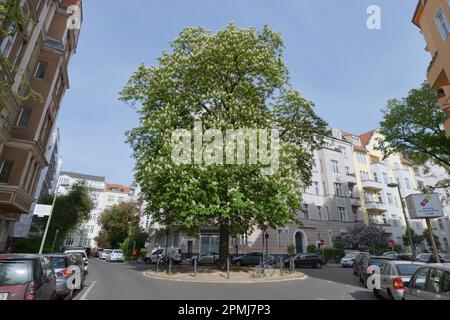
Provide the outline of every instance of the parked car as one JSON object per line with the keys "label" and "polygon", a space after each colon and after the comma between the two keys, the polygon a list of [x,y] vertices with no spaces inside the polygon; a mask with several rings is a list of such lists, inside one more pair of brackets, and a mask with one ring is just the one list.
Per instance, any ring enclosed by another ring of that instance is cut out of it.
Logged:
{"label": "parked car", "polygon": [[198,257],[193,257],[192,262],[194,265],[194,259],[197,258],[197,264],[200,265],[216,265],[219,260],[219,255],[217,252],[211,251],[204,254],[202,254]]}
{"label": "parked car", "polygon": [[416,271],[405,290],[403,298],[405,300],[450,300],[450,264],[429,264]]}
{"label": "parked car", "polygon": [[[435,263],[438,261],[433,253],[422,253],[417,256],[417,260],[421,262],[428,263]],[[440,261],[439,262],[443,263],[445,262],[441,255],[439,258]]]}
{"label": "parked car", "polygon": [[[163,261],[166,256],[166,248],[158,248],[160,249],[155,249],[152,251],[146,254],[144,261],[147,265],[151,263],[156,264],[157,260]],[[182,262],[182,253],[181,249],[177,248],[168,248],[167,251],[167,257],[172,260],[173,264],[181,264]]]}
{"label": "parked car", "polygon": [[100,256],[101,261],[102,260],[106,260],[108,256],[112,251],[112,249],[104,249]]}
{"label": "parked car", "polygon": [[105,250],[100,248],[96,250],[95,255],[96,257],[101,258],[101,255],[103,252]]}
{"label": "parked car", "polygon": [[382,264],[380,268],[381,269],[380,280],[380,289],[374,289],[375,296],[390,300],[402,300],[405,288],[408,284],[410,280],[412,275],[420,268],[426,264],[419,262],[397,261],[389,261]]}
{"label": "parked car", "polygon": [[[312,253],[308,253],[304,254],[302,253],[292,258],[294,262],[295,267],[303,267],[307,266],[316,268],[320,269],[322,266],[326,264],[326,263],[323,257],[322,257],[317,254]],[[285,262],[285,267],[289,267],[289,261],[292,259],[286,259]]]}
{"label": "parked car", "polygon": [[111,253],[107,256],[107,261],[110,262],[124,262],[124,255],[122,250],[118,249],[113,249]]}
{"label": "parked car", "polygon": [[0,255],[0,300],[54,300],[57,296],[56,277],[54,269],[50,261],[45,257],[38,255],[29,255],[7,254],[5,255]]}
{"label": "parked car", "polygon": [[69,253],[63,254],[51,254],[45,255],[50,261],[52,265],[55,270],[56,276],[57,294],[59,298],[65,298],[72,299],[74,294],[75,289],[69,289],[68,285],[68,279],[75,271],[68,268],[75,266],[79,268],[80,272],[81,279],[80,290],[84,288],[85,280],[84,262],[81,255]]}
{"label": "parked car", "polygon": [[361,269],[361,263],[362,259],[365,255],[369,255],[369,253],[359,253],[355,258],[353,265],[353,273],[358,276],[359,276]]}
{"label": "parked car", "polygon": [[443,254],[442,253],[441,258],[443,261],[443,263],[450,263],[450,254]]}
{"label": "parked car", "polygon": [[380,267],[383,263],[387,262],[393,259],[388,256],[380,256],[364,255],[361,260],[359,270],[359,275],[360,281],[367,285],[367,279],[373,274],[368,272],[370,271],[368,270],[370,266],[376,266]]}
{"label": "parked car", "polygon": [[356,257],[359,253],[348,253],[342,258],[340,262],[343,267],[352,267]]}
{"label": "parked car", "polygon": [[88,271],[88,255],[87,255],[85,250],[81,249],[77,249],[75,250],[67,250],[63,253],[72,253],[81,255],[84,263],[84,270],[87,275]]}
{"label": "parked car", "polygon": [[[237,266],[254,266],[258,265],[262,262],[264,254],[260,252],[252,252],[237,256],[232,258],[231,263]],[[275,263],[275,260],[273,256],[269,255],[266,258],[267,264],[271,264]]]}

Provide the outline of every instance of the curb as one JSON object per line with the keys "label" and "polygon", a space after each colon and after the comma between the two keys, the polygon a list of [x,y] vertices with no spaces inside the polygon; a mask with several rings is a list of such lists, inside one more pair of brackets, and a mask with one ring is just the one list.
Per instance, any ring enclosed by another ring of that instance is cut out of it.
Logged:
{"label": "curb", "polygon": [[305,281],[308,277],[307,275],[302,273],[301,276],[295,278],[285,279],[270,280],[252,281],[247,280],[245,281],[241,281],[229,280],[219,281],[207,280],[205,281],[192,279],[173,279],[165,277],[154,276],[149,274],[147,271],[142,272],[145,277],[158,280],[166,280],[176,282],[196,283],[215,284],[256,284],[275,283],[279,282],[298,281]]}

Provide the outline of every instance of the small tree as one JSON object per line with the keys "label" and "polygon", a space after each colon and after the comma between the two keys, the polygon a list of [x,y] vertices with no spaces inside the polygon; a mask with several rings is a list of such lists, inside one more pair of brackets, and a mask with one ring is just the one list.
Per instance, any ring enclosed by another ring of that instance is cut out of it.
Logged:
{"label": "small tree", "polygon": [[450,166],[450,140],[446,135],[443,125],[446,115],[441,109],[438,104],[438,99],[439,95],[438,91],[432,88],[425,82],[420,88],[411,90],[408,96],[402,100],[394,99],[390,100],[384,110],[384,118],[380,125],[380,132],[384,137],[383,142],[380,139],[378,148],[387,156],[394,153],[404,154],[410,159],[422,164],[428,161],[431,161],[448,169]]}
{"label": "small tree", "polygon": [[[411,228],[411,232],[413,241],[415,246],[416,246],[422,242],[425,238],[423,234],[422,235],[418,235],[415,230]],[[411,246],[409,239],[409,237],[408,232],[402,236],[403,244],[406,246]]]}
{"label": "small tree", "polygon": [[345,243],[352,249],[359,250],[364,248],[368,248],[371,253],[378,253],[383,250],[387,248],[387,238],[383,228],[379,226],[375,225],[365,225],[361,224],[354,227],[344,239]]}
{"label": "small tree", "polygon": [[[428,247],[432,248],[432,246],[431,235],[430,230],[426,229],[425,231],[424,229],[423,236],[424,240],[426,240],[428,245]],[[441,245],[440,240],[439,242],[439,237],[436,236],[433,231],[433,234],[434,238],[437,248],[440,249]]]}

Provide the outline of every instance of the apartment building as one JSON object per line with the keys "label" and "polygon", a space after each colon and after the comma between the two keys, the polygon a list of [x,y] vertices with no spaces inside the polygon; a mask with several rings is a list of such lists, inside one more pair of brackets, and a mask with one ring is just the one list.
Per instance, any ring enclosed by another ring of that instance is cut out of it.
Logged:
{"label": "apartment building", "polygon": [[[382,226],[389,239],[394,240],[396,244],[403,246],[402,236],[406,231],[406,224],[402,208],[401,198],[397,188],[391,188],[387,185],[394,183],[400,186],[401,195],[403,199],[411,194],[420,193],[417,179],[415,173],[415,167],[411,162],[400,155],[392,155],[385,159],[383,154],[375,148],[378,144],[377,140],[384,138],[375,130],[359,136],[349,135],[348,140],[353,141],[354,147],[354,160],[363,213],[366,224],[372,224]],[[424,223],[420,221],[411,221],[411,226],[418,234],[422,234],[424,230]]]}
{"label": "apartment building", "polygon": [[450,0],[419,0],[412,20],[415,25],[420,28],[427,44],[426,49],[432,55],[432,60],[427,71],[427,78],[431,86],[440,90],[440,96],[439,103],[443,111],[447,113],[447,118],[444,125],[447,133],[450,137]]}
{"label": "apartment building", "polygon": [[68,172],[61,172],[59,180],[60,182],[59,192],[63,194],[68,192],[71,186],[77,183],[84,183],[90,190],[90,195],[93,201],[94,205],[89,217],[89,220],[78,226],[77,230],[67,237],[64,243],[66,247],[86,247],[95,248],[97,245],[94,239],[99,233],[101,228],[98,223],[98,219],[101,213],[106,209],[123,202],[133,201],[135,196],[135,191],[133,187],[126,187],[120,184],[112,184],[106,183],[105,177],[96,176],[78,173]]}
{"label": "apartment building", "polygon": [[[0,253],[6,250],[8,237],[15,222],[19,221],[21,215],[30,212],[32,205],[35,200],[34,195],[38,187],[38,182],[41,171],[48,165],[45,152],[51,138],[65,91],[69,88],[68,65],[77,47],[82,19],[82,0],[21,0],[20,7],[27,19],[17,34],[5,37],[0,45],[1,52],[0,63],[0,78],[7,82],[9,90],[3,94],[6,98],[2,100],[0,123]],[[40,96],[24,102],[16,97],[19,95],[27,97],[32,90]],[[6,20],[3,27],[8,28]],[[76,12],[76,19],[71,13]]]}
{"label": "apartment building", "polygon": [[[441,218],[432,220],[432,226],[434,234],[439,237],[439,242],[441,245],[441,251],[450,253],[450,190],[447,188],[441,188],[433,190],[440,195],[441,202],[443,206],[443,210],[444,216]],[[420,186],[423,186],[428,188],[436,186],[439,181],[450,180],[450,176],[446,170],[442,167],[430,164],[427,165],[416,168],[416,174],[417,180]]]}
{"label": "apartment building", "polygon": [[[325,247],[332,247],[334,238],[347,234],[356,225],[364,222],[353,160],[353,145],[345,139],[341,131],[336,129],[321,149],[314,152],[314,159],[315,163],[313,171],[312,186],[303,191],[303,208],[299,208],[297,218],[302,224],[296,223],[289,225],[267,230],[268,237],[267,244],[268,250],[271,254],[280,255],[287,255],[287,247],[293,245],[298,253],[306,252],[308,245],[316,245],[319,240],[325,240]],[[204,253],[210,251],[218,251],[220,241],[218,228],[214,226],[200,228],[198,236],[189,236],[166,228],[158,224],[154,224],[151,228],[154,235],[151,246],[166,246],[166,240],[169,247],[178,247],[188,256],[194,253]],[[230,253],[241,253],[259,251],[263,251],[264,232],[257,228],[247,235],[232,236],[230,240]]]}
{"label": "apartment building", "polygon": [[60,146],[60,135],[59,130],[57,127],[53,134],[46,151],[45,157],[49,165],[41,171],[37,185],[37,188],[34,197],[36,199],[32,205],[29,213],[21,215],[20,220],[14,224],[14,229],[11,235],[13,239],[28,237],[31,225],[34,217],[33,213],[35,207],[43,196],[48,195],[54,195],[56,188],[61,167],[62,161],[59,156]]}

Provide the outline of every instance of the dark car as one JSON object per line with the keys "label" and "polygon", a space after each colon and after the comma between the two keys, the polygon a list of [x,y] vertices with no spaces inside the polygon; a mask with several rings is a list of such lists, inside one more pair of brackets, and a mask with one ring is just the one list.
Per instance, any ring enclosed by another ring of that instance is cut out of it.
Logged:
{"label": "dark car", "polygon": [[406,286],[403,298],[405,300],[450,300],[450,264],[429,264],[416,271],[411,279],[410,283]]}
{"label": "dark car", "polygon": [[364,256],[369,255],[369,253],[359,253],[355,258],[353,265],[353,272],[354,274],[359,276],[361,268],[361,261]]}
{"label": "dark car", "polygon": [[[69,278],[74,272],[71,267],[78,267],[81,279],[80,286],[79,290],[83,289],[85,281],[84,262],[81,255],[75,254],[49,254],[45,256],[51,261],[51,262],[55,270],[56,275],[57,287],[57,291],[58,297],[72,299],[75,289],[68,288],[68,282]],[[72,284],[75,284],[75,280],[76,279],[72,280]]]}
{"label": "dark car", "polygon": [[[417,260],[424,263],[436,263],[436,256],[432,253],[422,253],[417,256]],[[445,260],[440,255],[440,261],[438,262],[445,263]]]}
{"label": "dark car", "polygon": [[[294,264],[296,268],[301,267],[312,267],[320,269],[322,266],[326,264],[326,263],[323,257],[322,257],[317,254],[311,253],[308,253],[304,254],[300,254],[292,258],[294,262]],[[289,267],[290,259],[286,259],[285,262],[285,267]]]}
{"label": "dark car", "polygon": [[380,266],[386,262],[388,262],[394,260],[388,256],[377,256],[367,255],[362,257],[360,264],[359,277],[361,282],[363,282],[366,286],[367,284],[367,279],[374,273],[370,272],[369,272],[368,268],[371,266],[375,266],[382,267]]}
{"label": "dark car", "polygon": [[27,255],[7,254],[5,255],[0,255],[0,300],[52,300],[56,299],[57,293],[55,272],[50,261],[45,257],[38,255]]}
{"label": "dark car", "polygon": [[[263,253],[259,252],[251,252],[233,258],[232,260],[232,264],[239,266],[251,265],[255,266],[261,263],[263,259]],[[270,264],[274,263],[275,260],[274,257],[269,255],[270,256],[266,256],[266,261]]]}

